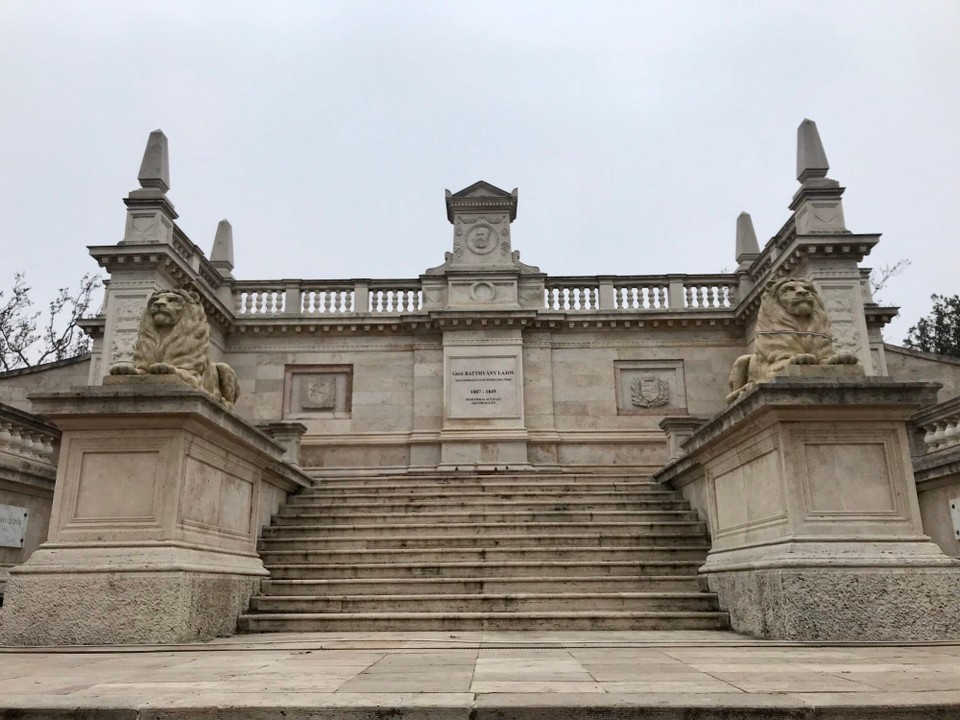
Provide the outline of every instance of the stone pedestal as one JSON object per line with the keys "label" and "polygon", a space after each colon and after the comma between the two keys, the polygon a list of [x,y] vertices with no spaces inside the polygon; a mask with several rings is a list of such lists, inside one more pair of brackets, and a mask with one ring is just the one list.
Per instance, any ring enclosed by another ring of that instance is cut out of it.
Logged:
{"label": "stone pedestal", "polygon": [[451,329],[444,332],[444,422],[441,434],[441,469],[492,468],[517,468],[527,466],[527,433],[524,420],[522,342],[521,328],[510,329]]}
{"label": "stone pedestal", "polygon": [[898,383],[882,378],[838,379],[784,377],[758,386],[691,436],[683,447],[687,454],[657,474],[660,481],[681,489],[708,523],[713,545],[702,571],[729,613],[734,630],[762,637],[795,640],[938,640],[960,637],[960,563],[946,556],[922,531],[905,421],[920,407],[936,401],[936,383]]}
{"label": "stone pedestal", "polygon": [[48,539],[25,564],[12,569],[0,622],[0,638],[4,644],[32,645],[188,642],[234,633],[237,619],[266,572],[255,550],[259,529],[289,493],[311,483],[307,476],[282,460],[285,449],[202,394],[188,389],[171,376],[144,376],[142,380],[33,398],[37,411],[55,422],[62,432],[61,450]]}

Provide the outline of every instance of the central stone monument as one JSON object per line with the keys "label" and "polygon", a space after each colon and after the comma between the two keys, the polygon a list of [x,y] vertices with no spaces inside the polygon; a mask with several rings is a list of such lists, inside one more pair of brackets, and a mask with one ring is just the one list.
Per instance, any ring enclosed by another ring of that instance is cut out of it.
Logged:
{"label": "central stone monument", "polygon": [[441,469],[473,468],[516,468],[528,465],[523,393],[523,328],[532,320],[543,303],[544,277],[538,268],[520,263],[518,251],[512,251],[510,226],[517,214],[517,192],[507,192],[481,181],[457,193],[446,192],[447,217],[454,227],[453,251],[447,253],[444,265],[428,270],[423,279],[424,306],[443,329],[443,426],[441,432]]}

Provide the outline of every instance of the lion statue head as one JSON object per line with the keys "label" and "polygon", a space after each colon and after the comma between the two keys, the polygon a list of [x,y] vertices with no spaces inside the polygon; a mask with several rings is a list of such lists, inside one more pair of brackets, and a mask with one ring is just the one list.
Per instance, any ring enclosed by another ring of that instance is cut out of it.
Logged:
{"label": "lion statue head", "polygon": [[152,294],[141,317],[138,336],[134,349],[132,363],[118,363],[109,370],[114,375],[174,374],[190,386],[206,392],[229,407],[233,406],[238,393],[235,373],[227,364],[211,362],[209,325],[199,295],[194,291],[181,290],[160,290]]}
{"label": "lion statue head", "polygon": [[755,384],[768,381],[780,373],[789,365],[824,365],[855,364],[859,362],[858,356],[849,353],[837,353],[834,349],[828,316],[822,299],[811,281],[788,277],[769,281],[762,296],[755,329],[756,349],[755,354],[742,356],[735,361],[729,380],[730,392],[726,401],[733,402]]}
{"label": "lion statue head", "polygon": [[757,320],[757,330],[762,332],[770,329],[808,330],[821,332],[826,335],[830,334],[828,317],[821,297],[812,283],[806,280],[793,278],[782,278],[769,282],[763,294]]}

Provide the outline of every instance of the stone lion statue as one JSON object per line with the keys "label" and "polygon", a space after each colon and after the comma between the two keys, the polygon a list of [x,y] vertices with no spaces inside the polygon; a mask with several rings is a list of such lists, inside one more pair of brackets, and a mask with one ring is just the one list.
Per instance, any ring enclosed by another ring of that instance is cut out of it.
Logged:
{"label": "stone lion statue", "polygon": [[194,292],[182,290],[162,290],[152,294],[141,317],[138,336],[134,349],[132,363],[119,363],[110,368],[110,375],[175,374],[190,386],[205,392],[231,409],[236,401],[239,390],[236,374],[228,364],[211,362],[210,355],[209,326],[199,296]]}
{"label": "stone lion statue", "polygon": [[829,322],[822,299],[811,282],[794,278],[783,278],[769,282],[762,296],[756,327],[756,353],[744,355],[735,360],[729,379],[730,394],[726,398],[728,403],[732,403],[756,384],[768,381],[789,365],[818,365],[855,364],[860,361],[855,354],[834,351]]}

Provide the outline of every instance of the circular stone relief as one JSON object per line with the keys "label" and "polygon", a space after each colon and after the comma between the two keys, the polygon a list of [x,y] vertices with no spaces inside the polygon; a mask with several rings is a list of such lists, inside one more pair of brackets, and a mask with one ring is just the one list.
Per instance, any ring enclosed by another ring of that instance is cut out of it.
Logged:
{"label": "circular stone relief", "polygon": [[485,303],[493,301],[496,296],[496,288],[490,282],[478,282],[471,286],[470,291],[470,298],[476,302]]}
{"label": "circular stone relief", "polygon": [[466,243],[470,250],[476,254],[484,255],[493,251],[497,245],[495,230],[488,225],[479,225],[472,228],[467,234]]}

